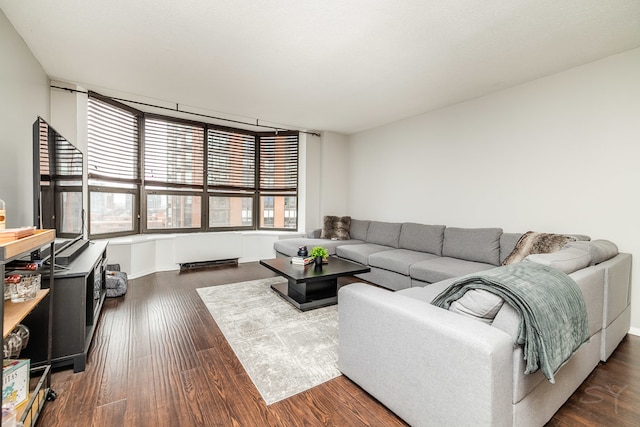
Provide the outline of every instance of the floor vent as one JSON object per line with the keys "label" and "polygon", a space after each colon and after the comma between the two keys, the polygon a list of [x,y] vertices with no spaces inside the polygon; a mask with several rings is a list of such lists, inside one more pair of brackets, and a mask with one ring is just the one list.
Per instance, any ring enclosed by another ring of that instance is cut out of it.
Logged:
{"label": "floor vent", "polygon": [[236,268],[238,265],[238,258],[231,258],[233,259],[214,260],[197,262],[183,263],[180,264],[180,273],[198,270],[214,268],[235,266]]}

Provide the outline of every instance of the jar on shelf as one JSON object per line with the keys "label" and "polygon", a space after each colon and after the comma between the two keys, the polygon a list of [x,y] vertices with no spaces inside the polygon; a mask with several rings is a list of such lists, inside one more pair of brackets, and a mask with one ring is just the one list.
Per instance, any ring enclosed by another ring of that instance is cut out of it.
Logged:
{"label": "jar on shelf", "polygon": [[5,203],[1,198],[0,201],[0,229],[5,229],[6,227],[6,207]]}

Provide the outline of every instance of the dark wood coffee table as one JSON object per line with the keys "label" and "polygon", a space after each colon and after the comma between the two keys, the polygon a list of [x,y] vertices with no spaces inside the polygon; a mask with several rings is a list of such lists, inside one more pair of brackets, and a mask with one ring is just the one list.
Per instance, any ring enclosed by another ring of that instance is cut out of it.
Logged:
{"label": "dark wood coffee table", "polygon": [[287,279],[288,283],[275,284],[270,286],[283,298],[302,311],[337,304],[337,279],[340,277],[370,272],[370,267],[331,256],[327,264],[323,264],[321,268],[316,267],[314,263],[305,266],[292,264],[289,258],[280,258],[261,260],[259,263]]}

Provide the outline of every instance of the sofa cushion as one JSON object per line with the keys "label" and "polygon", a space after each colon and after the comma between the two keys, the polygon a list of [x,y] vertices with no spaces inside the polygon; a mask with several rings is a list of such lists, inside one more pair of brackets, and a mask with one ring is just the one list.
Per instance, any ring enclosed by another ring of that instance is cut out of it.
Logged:
{"label": "sofa cushion", "polygon": [[527,256],[531,254],[551,253],[561,249],[566,244],[577,239],[571,236],[559,234],[543,233],[528,231],[519,239],[514,249],[503,261],[501,265],[507,265],[522,261]]}
{"label": "sofa cushion", "polygon": [[350,239],[350,234],[351,216],[345,216],[339,217],[337,216],[323,216],[323,227],[320,237],[325,239],[340,240],[346,240]]}
{"label": "sofa cushion", "polygon": [[607,240],[600,240],[568,242],[567,247],[573,248],[588,252],[591,257],[591,265],[596,265],[613,257],[618,254],[618,248],[614,243]]}
{"label": "sofa cushion", "polygon": [[480,289],[470,289],[461,297],[450,304],[449,311],[474,318],[486,324],[491,324],[505,301],[499,296],[486,290]]}
{"label": "sofa cushion", "polygon": [[359,240],[366,241],[368,229],[371,221],[365,220],[358,220],[352,218],[351,221],[350,231],[350,235],[351,239],[355,239]]}
{"label": "sofa cushion", "polygon": [[502,233],[502,229],[498,228],[463,228],[447,227],[444,231],[444,239],[442,252],[442,256],[456,258],[464,260],[495,265],[499,265],[500,251],[500,237]]}
{"label": "sofa cushion", "polygon": [[543,254],[532,254],[527,256],[525,260],[549,266],[557,269],[567,274],[570,274],[589,265],[591,261],[591,254],[580,249],[567,247],[555,252]]}
{"label": "sofa cushion", "polygon": [[415,251],[425,252],[441,256],[442,254],[442,246],[444,238],[445,225],[428,225],[412,223],[403,223],[401,229],[399,241],[399,247]]}
{"label": "sofa cushion", "polygon": [[522,237],[523,233],[503,233],[500,238],[500,263],[502,263],[507,256],[512,252],[516,245],[519,239]]}
{"label": "sofa cushion", "polygon": [[392,250],[382,251],[370,255],[368,261],[369,266],[384,269],[408,276],[410,267],[414,263],[430,259],[437,258],[437,255],[404,249],[394,249]]}
{"label": "sofa cushion", "polygon": [[369,255],[383,251],[393,250],[389,247],[370,243],[361,243],[363,244],[349,245],[341,245],[336,248],[336,255],[343,258],[366,265],[368,265]]}
{"label": "sofa cushion", "polygon": [[446,279],[453,278],[496,267],[491,264],[468,261],[460,259],[447,257],[438,257],[433,259],[415,263],[410,266],[410,276],[414,279],[429,283],[435,283]]}
{"label": "sofa cushion", "polygon": [[336,255],[336,248],[340,245],[362,244],[362,241],[353,239],[345,241],[323,239],[301,238],[294,238],[290,239],[281,239],[274,242],[274,249],[279,253],[290,257],[297,256],[299,246],[307,246],[309,252],[314,246],[323,246],[329,253],[329,255]]}
{"label": "sofa cushion", "polygon": [[366,241],[369,243],[397,248],[399,247],[399,238],[402,224],[400,223],[381,222],[377,221],[371,221],[367,233],[367,237]]}

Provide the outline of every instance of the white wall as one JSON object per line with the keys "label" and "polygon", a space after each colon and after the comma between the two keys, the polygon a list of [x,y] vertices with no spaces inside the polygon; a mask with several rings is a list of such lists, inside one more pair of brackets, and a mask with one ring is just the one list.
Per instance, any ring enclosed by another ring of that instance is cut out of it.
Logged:
{"label": "white wall", "polygon": [[[323,132],[322,136],[321,169],[322,174],[320,192],[320,221],[324,215],[348,215],[348,191],[349,159],[348,138],[347,136],[329,132]],[[316,228],[323,226],[321,221]]]}
{"label": "white wall", "polygon": [[[468,227],[500,226],[507,232],[531,231],[581,233],[614,241],[621,251],[640,256],[640,49],[636,49],[482,98],[350,136],[349,212],[355,218],[429,223]],[[640,281],[635,278],[632,300],[632,327],[640,329]],[[636,260],[632,277],[640,278],[640,261]]]}
{"label": "white wall", "polygon": [[49,80],[43,69],[1,10],[0,11],[0,58],[3,58],[0,68],[0,151],[2,159],[0,166],[0,198],[7,203],[7,227],[16,227],[33,224],[33,190],[32,163],[33,141],[32,126],[38,115],[48,121],[49,115]]}

